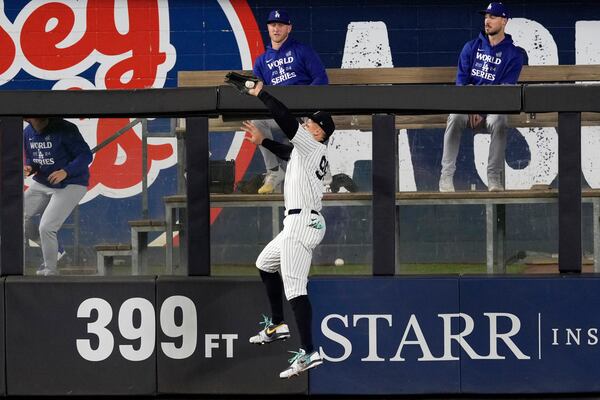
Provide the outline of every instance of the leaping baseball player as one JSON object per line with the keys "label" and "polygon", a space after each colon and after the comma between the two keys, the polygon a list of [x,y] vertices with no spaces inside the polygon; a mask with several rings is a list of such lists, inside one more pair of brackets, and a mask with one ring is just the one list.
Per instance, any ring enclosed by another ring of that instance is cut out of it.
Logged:
{"label": "leaping baseball player", "polygon": [[293,309],[299,332],[302,347],[290,360],[290,366],[280,373],[280,378],[289,378],[321,364],[323,360],[313,344],[311,329],[312,319],[312,310],[307,291],[307,285],[313,250],[323,239],[326,229],[325,220],[321,214],[323,190],[323,182],[328,166],[325,143],[336,129],[330,114],[319,110],[311,115],[302,126],[284,104],[263,90],[263,83],[259,81],[254,88],[247,91],[248,94],[258,97],[268,108],[274,119],[293,145],[285,145],[266,138],[253,122],[245,121],[243,129],[250,133],[249,141],[257,145],[261,145],[283,159],[290,159],[285,174],[284,193],[285,217],[283,230],[266,246],[257,258],[256,265],[265,286],[271,309],[271,318],[264,317],[264,328],[250,339],[250,343],[263,344],[290,337],[289,326],[284,322],[282,293],[282,288]]}

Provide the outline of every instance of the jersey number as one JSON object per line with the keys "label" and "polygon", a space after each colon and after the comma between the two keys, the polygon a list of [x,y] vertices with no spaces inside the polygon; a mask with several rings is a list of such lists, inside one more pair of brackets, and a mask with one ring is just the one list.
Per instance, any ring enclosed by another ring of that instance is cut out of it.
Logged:
{"label": "jersey number", "polygon": [[328,162],[325,156],[322,156],[322,157],[319,164],[319,170],[315,172],[318,179],[322,180],[324,177],[325,176],[328,164]]}

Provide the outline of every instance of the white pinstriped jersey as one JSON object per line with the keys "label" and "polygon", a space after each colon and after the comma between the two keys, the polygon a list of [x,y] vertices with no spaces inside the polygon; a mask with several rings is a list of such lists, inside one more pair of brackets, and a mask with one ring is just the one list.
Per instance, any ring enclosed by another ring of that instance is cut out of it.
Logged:
{"label": "white pinstriped jersey", "polygon": [[315,140],[310,132],[307,131],[303,126],[299,126],[298,130],[295,135],[291,140],[294,146],[290,156],[285,176],[284,191],[284,201],[286,209],[303,209],[320,211],[322,207],[321,201],[323,194],[323,179],[327,171],[328,163],[326,156],[327,146]]}

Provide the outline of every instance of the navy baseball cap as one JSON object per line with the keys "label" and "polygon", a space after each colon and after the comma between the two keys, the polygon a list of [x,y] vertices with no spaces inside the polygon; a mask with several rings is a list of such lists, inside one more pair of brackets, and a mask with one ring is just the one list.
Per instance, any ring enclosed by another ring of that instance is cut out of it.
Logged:
{"label": "navy baseball cap", "polygon": [[270,12],[270,13],[267,20],[267,23],[279,22],[287,25],[291,25],[291,21],[287,12],[282,10],[274,10]]}
{"label": "navy baseball cap", "polygon": [[478,12],[483,15],[488,14],[490,14],[494,16],[506,18],[509,18],[509,13],[507,8],[500,2],[491,2],[485,10],[482,10]]}
{"label": "navy baseball cap", "polygon": [[335,124],[330,114],[326,112],[322,111],[318,111],[309,116],[309,118],[320,126],[324,131],[326,135],[325,140],[326,140],[332,135],[335,130]]}

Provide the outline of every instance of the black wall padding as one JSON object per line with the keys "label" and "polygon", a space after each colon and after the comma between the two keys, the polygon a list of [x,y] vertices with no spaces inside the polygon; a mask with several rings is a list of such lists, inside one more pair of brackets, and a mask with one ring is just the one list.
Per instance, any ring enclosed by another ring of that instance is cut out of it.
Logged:
{"label": "black wall padding", "polygon": [[5,358],[6,354],[5,343],[5,335],[3,334],[5,331],[5,303],[4,299],[5,291],[5,278],[0,278],[0,396],[6,395],[6,367]]}
{"label": "black wall padding", "polygon": [[[520,112],[521,106],[521,85],[486,86],[422,85],[383,85],[361,86],[337,85],[335,86],[301,86],[267,87],[268,91],[297,113],[305,113],[316,110],[322,110],[342,114],[366,114],[386,112],[392,112],[400,114],[457,112],[508,113]],[[229,86],[220,86],[219,91],[219,111],[225,113],[247,113],[253,111],[266,114],[266,109],[258,99],[242,94]]]}
{"label": "black wall padding", "polygon": [[205,88],[176,88],[125,90],[22,91],[0,91],[0,115],[37,116],[85,117],[141,117],[180,116],[200,114],[214,114],[217,102],[217,95],[215,86]]}
{"label": "black wall padding", "polygon": [[[288,380],[279,378],[279,373],[289,365],[287,361],[292,355],[287,351],[298,351],[300,345],[296,325],[288,301],[284,303],[285,320],[289,326],[292,335],[290,339],[263,345],[249,344],[249,337],[254,335],[263,327],[259,324],[262,314],[269,314],[269,306],[263,284],[257,279],[232,278],[158,277],[157,282],[157,309],[165,307],[164,316],[179,321],[183,318],[182,307],[175,313],[170,312],[164,301],[172,296],[182,296],[192,301],[197,313],[197,342],[195,350],[181,359],[170,358],[161,350],[158,354],[158,393],[184,394],[299,394],[308,392],[308,373]],[[183,337],[171,338],[160,332],[158,338],[159,342],[173,343],[181,348]],[[227,358],[227,345],[223,335],[236,335],[236,339],[231,341],[232,358]],[[216,347],[207,352],[207,341]],[[194,331],[191,327],[186,332]]]}
{"label": "black wall padding", "polygon": [[[131,340],[124,338],[121,332],[128,330],[118,322],[121,308],[129,299],[146,306],[146,314],[133,312],[128,320],[136,327],[141,327],[143,317],[151,339],[154,335],[155,317],[153,310],[155,302],[155,277],[115,278],[13,277],[8,277],[5,286],[7,395],[152,395],[156,393],[156,353],[153,340],[148,357],[142,360],[129,360],[124,357],[120,346],[130,346],[134,349],[141,349],[141,340]],[[106,359],[95,361],[86,360],[78,350],[77,340],[89,340],[91,348],[98,349],[100,344],[99,336],[88,332],[88,328],[105,336],[103,348],[112,349]],[[78,310],[83,302],[91,298],[94,304],[108,303],[109,307],[101,311],[91,311],[88,318],[78,318]],[[113,312],[105,327],[91,325],[100,318],[109,316],[108,308]],[[108,346],[107,336],[114,339],[113,346]]]}
{"label": "black wall padding", "polygon": [[600,112],[600,85],[594,84],[572,84],[568,85],[560,84],[552,85],[524,85],[523,90],[523,112],[556,112],[560,111],[569,112]]}
{"label": "black wall padding", "polygon": [[9,275],[20,275],[23,271],[22,261],[23,256],[23,153],[22,119],[17,117],[1,117],[0,122],[0,243],[0,274],[4,276]]}

